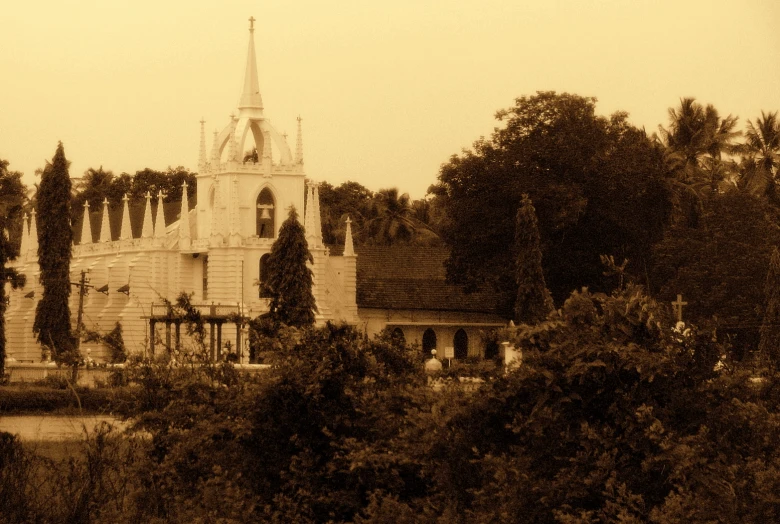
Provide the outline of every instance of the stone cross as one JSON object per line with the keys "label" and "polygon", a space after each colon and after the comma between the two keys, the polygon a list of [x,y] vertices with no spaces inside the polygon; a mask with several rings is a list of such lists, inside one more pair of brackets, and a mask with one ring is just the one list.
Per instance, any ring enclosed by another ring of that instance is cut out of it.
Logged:
{"label": "stone cross", "polygon": [[256,19],[252,16],[248,19],[250,22],[250,31],[253,31],[253,27],[255,20]]}
{"label": "stone cross", "polygon": [[678,293],[676,301],[671,302],[676,313],[678,322],[682,322],[682,307],[689,304],[686,302],[682,301],[682,295]]}

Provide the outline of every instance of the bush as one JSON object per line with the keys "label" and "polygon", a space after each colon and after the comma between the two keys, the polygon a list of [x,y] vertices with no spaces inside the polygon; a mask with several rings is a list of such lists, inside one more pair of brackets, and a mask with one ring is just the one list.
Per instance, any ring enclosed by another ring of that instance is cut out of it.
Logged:
{"label": "bush", "polygon": [[72,411],[80,410],[92,413],[102,413],[116,411],[122,411],[135,400],[135,391],[130,388],[99,389],[95,388],[54,389],[40,386],[26,387],[6,387],[0,388],[0,413],[22,413],[39,412]]}

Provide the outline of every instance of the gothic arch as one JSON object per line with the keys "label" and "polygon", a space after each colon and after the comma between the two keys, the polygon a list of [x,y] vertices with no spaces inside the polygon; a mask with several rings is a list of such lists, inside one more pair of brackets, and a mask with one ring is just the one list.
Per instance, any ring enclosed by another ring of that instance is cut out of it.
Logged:
{"label": "gothic arch", "polygon": [[276,213],[276,200],[273,193],[270,188],[264,187],[259,193],[256,199],[256,236],[263,238],[275,238]]}
{"label": "gothic arch", "polygon": [[424,356],[429,358],[431,355],[431,350],[436,349],[437,345],[437,337],[435,331],[431,328],[427,328],[423,334],[422,341],[422,349]]}
{"label": "gothic arch", "polygon": [[468,354],[468,336],[465,330],[461,328],[457,330],[453,338],[454,354],[455,358],[460,360],[467,358]]}

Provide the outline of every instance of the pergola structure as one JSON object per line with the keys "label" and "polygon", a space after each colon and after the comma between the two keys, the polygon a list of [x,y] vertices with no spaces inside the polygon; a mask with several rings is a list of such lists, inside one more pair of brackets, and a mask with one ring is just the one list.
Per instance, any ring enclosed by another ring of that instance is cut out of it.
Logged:
{"label": "pergola structure", "polygon": [[[199,313],[204,323],[210,326],[209,347],[209,353],[212,360],[217,362],[223,358],[222,332],[222,326],[227,323],[233,323],[236,328],[236,351],[240,362],[241,358],[241,327],[248,318],[243,317],[240,306],[236,305],[221,305],[213,304],[192,305],[193,309]],[[155,328],[158,323],[165,323],[165,347],[169,350],[174,349],[178,352],[181,348],[181,324],[189,321],[186,316],[175,311],[171,303],[151,304],[151,314],[146,318],[149,322],[149,341],[150,355],[155,356],[156,340],[156,333]]]}

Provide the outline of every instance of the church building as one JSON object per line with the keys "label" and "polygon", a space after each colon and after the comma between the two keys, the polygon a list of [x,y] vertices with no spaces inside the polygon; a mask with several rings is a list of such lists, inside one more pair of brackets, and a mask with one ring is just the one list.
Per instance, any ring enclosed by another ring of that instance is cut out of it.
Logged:
{"label": "church building", "polygon": [[[79,309],[86,329],[106,333],[119,321],[128,352],[152,354],[161,351],[161,343],[172,347],[185,338],[179,320],[171,316],[166,301],[174,301],[181,292],[192,293],[192,301],[205,318],[214,359],[226,351],[235,352],[242,363],[248,360],[246,329],[233,323],[237,317],[254,318],[268,310],[268,299],[260,295],[259,283],[264,279],[264,263],[291,207],[297,209],[313,259],[313,292],[318,310],[316,322],[347,322],[372,335],[387,327],[426,350],[458,348],[458,357],[485,355],[484,333],[507,322],[483,295],[468,296],[444,281],[443,264],[447,251],[424,253],[411,246],[400,254],[369,247],[354,250],[349,223],[343,247],[323,245],[317,184],[307,178],[304,167],[302,129],[299,117],[294,147],[275,129],[265,114],[259,86],[254,41],[254,18],[250,18],[249,41],[243,87],[237,110],[220,133],[215,131],[207,148],[205,122],[201,121],[196,204],[190,208],[185,183],[177,216],[167,219],[162,194],[147,195],[143,212],[132,209],[125,195],[120,224],[112,224],[108,201],[91,219],[87,202],[72,253],[71,282],[79,282],[83,273],[90,289],[83,297],[75,286],[69,302],[75,330]],[[39,277],[36,213],[26,217],[20,255],[14,264],[28,278],[25,288],[9,291],[10,301],[6,315],[7,355],[18,361],[38,362],[42,351],[32,332],[36,307],[42,293]],[[94,360],[106,359],[106,349],[94,342],[81,347],[90,346]],[[258,161],[243,161],[244,152],[255,147]]]}

